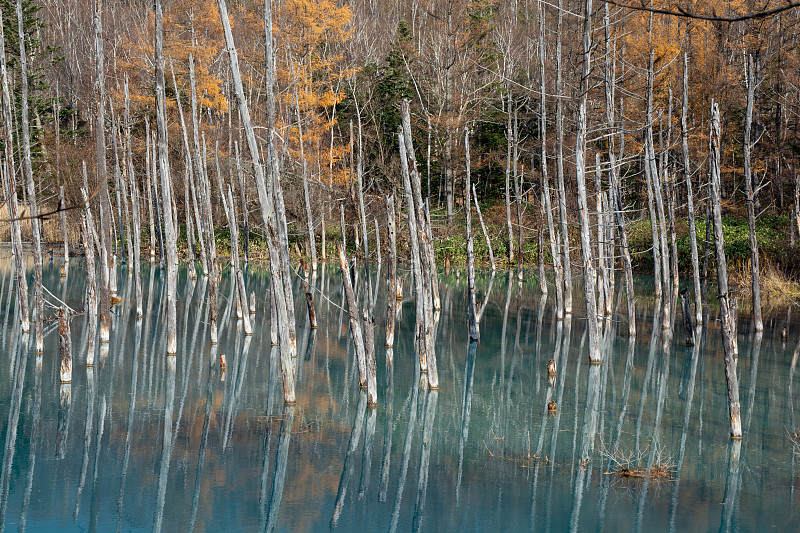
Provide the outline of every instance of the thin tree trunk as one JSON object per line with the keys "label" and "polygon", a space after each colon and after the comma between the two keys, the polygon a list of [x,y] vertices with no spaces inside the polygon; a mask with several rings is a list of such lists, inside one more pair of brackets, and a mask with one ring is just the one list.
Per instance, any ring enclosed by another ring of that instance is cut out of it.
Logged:
{"label": "thin tree trunk", "polygon": [[693,277],[695,304],[695,314],[697,325],[702,324],[703,320],[702,307],[702,294],[700,278],[699,259],[696,238],[695,213],[688,145],[688,53],[684,53],[683,87],[681,121],[682,151],[684,174],[687,190],[687,213]]}
{"label": "thin tree trunk", "polygon": [[539,53],[540,91],[540,158],[542,182],[541,187],[542,208],[545,212],[556,288],[556,313],[558,321],[564,318],[564,278],[562,257],[560,247],[561,235],[553,220],[547,161],[547,138],[546,75],[545,66],[546,42],[544,37],[545,19],[544,3],[540,0],[538,6]]}
{"label": "thin tree trunk", "polygon": [[511,107],[511,100],[509,95],[507,113],[508,117],[506,130],[507,146],[507,153],[505,175],[505,193],[506,219],[508,234],[508,260],[510,264],[514,262],[514,237],[513,228],[511,220],[511,192],[510,188],[511,172],[511,164],[513,137]]}
{"label": "thin tree trunk", "polygon": [[161,0],[155,0],[155,63],[156,85],[156,112],[158,143],[158,152],[159,172],[161,179],[161,192],[163,199],[163,210],[166,260],[167,264],[167,334],[166,355],[173,355],[177,353],[176,305],[177,295],[177,270],[178,266],[177,249],[177,237],[173,214],[172,193],[168,148],[164,69],[163,64],[163,29]]}
{"label": "thin tree trunk", "polygon": [[523,243],[524,241],[524,236],[522,220],[522,187],[521,178],[518,171],[518,153],[519,145],[518,122],[518,105],[515,103],[513,107],[514,112],[513,129],[513,136],[514,140],[513,147],[513,180],[516,203],[517,225],[517,237],[518,241],[517,252],[517,277],[520,282],[523,278],[522,270],[524,261]]}
{"label": "thin tree trunk", "polygon": [[591,30],[592,0],[584,0],[583,39],[583,48],[576,139],[576,171],[582,255],[589,338],[589,358],[591,363],[602,363],[600,348],[597,308],[590,228],[586,189],[585,164],[587,117],[587,103],[589,88],[589,75],[591,63]]}
{"label": "thin tree trunk", "polygon": [[130,105],[128,86],[128,81],[126,77],[124,85],[125,97],[125,108],[126,138],[128,178],[130,189],[132,210],[133,254],[134,286],[137,318],[143,317],[143,298],[141,280],[141,228],[139,204],[139,194],[138,187],[136,183],[132,152]]}
{"label": "thin tree trunk", "polygon": [[393,347],[394,343],[395,317],[395,310],[397,306],[397,263],[396,240],[395,213],[395,204],[393,194],[386,197],[387,221],[387,235],[388,243],[387,247],[388,261],[387,284],[387,303],[386,332],[385,347]]}
{"label": "thin tree trunk", "polygon": [[725,373],[727,386],[729,414],[731,425],[731,437],[735,439],[742,439],[742,434],[738,380],[735,359],[737,355],[735,313],[732,308],[736,307],[735,303],[731,301],[728,291],[727,267],[724,246],[720,200],[720,121],[718,104],[712,101],[711,110],[711,150],[709,161],[712,185],[712,195],[711,202],[714,214],[714,237],[716,252],[718,288],[723,339]]}
{"label": "thin tree trunk", "polygon": [[37,194],[33,175],[31,153],[29,122],[28,95],[29,96],[27,59],[21,0],[17,0],[16,6],[18,30],[21,96],[21,138],[23,153],[23,170],[27,185],[28,199],[34,251],[34,293],[35,315],[35,347],[36,353],[43,353],[44,311],[44,303],[42,279],[42,257],[40,221],[38,217]]}
{"label": "thin tree trunk", "polygon": [[346,228],[345,220],[344,201],[340,205],[340,226],[342,241],[342,243],[346,251],[347,247]]}
{"label": "thin tree trunk", "polygon": [[342,275],[342,280],[348,306],[348,312],[350,328],[355,350],[359,376],[359,385],[363,388],[367,387],[366,353],[365,348],[364,339],[361,326],[361,319],[357,305],[350,274],[350,271],[346,255],[341,245],[337,245]]}
{"label": "thin tree trunk", "polygon": [[470,173],[469,129],[465,127],[464,140],[466,158],[465,193],[465,205],[467,248],[466,250],[467,256],[468,303],[469,311],[469,319],[468,328],[470,341],[480,341],[480,334],[477,321],[477,316],[475,288],[474,247],[473,242],[471,212],[471,200],[470,196],[471,192]]}
{"label": "thin tree trunk", "polygon": [[150,250],[150,261],[153,262],[155,255],[155,234],[154,211],[152,193],[153,189],[152,182],[153,178],[152,173],[150,140],[151,138],[150,133],[149,120],[145,117],[145,141],[146,163],[146,183],[145,187],[147,191],[147,199],[149,223]]}
{"label": "thin tree trunk", "polygon": [[474,182],[472,185],[472,189],[476,210],[483,234],[486,241],[491,267],[493,272],[496,271],[496,265],[494,256],[489,235],[486,228],[482,215],[477,197],[476,188]]}
{"label": "thin tree trunk", "polygon": [[607,293],[607,283],[604,265],[605,261],[604,246],[605,245],[603,215],[601,172],[600,170],[601,162],[599,151],[595,153],[595,170],[594,174],[596,205],[596,216],[597,254],[597,275],[596,279],[598,288],[598,300],[597,307],[599,317],[604,317],[605,305],[605,300],[610,297]]}
{"label": "thin tree trunk", "polygon": [[756,72],[752,55],[748,55],[747,62],[747,97],[743,147],[745,192],[751,254],[751,273],[754,327],[757,332],[763,331],[763,323],[760,294],[759,271],[759,256],[755,222],[756,217],[754,199],[754,193],[752,181],[751,158],[751,137],[755,91],[757,85]]}
{"label": "thin tree trunk", "polygon": [[[82,197],[86,206],[81,215],[83,242],[87,273],[86,291],[87,337],[86,365],[91,367],[94,363],[95,349],[95,342],[97,335],[98,306],[97,297],[97,281],[95,265],[95,249],[91,235],[94,231],[93,217],[87,202],[87,194],[85,189],[81,188]],[[85,161],[83,167],[84,175],[86,172]]]}
{"label": "thin tree trunk", "polygon": [[[284,398],[286,403],[291,404],[295,403],[295,378],[292,357],[296,356],[296,344],[290,332],[294,318],[292,300],[287,300],[285,285],[284,275],[279,247],[288,248],[288,242],[278,241],[280,218],[273,203],[274,191],[267,189],[266,180],[260,161],[260,154],[243,89],[241,75],[239,70],[238,57],[231,30],[225,0],[217,0],[226,41],[239,111],[253,165],[262,217],[267,230],[267,239],[270,256],[271,283],[284,290],[274,291],[281,345],[281,355],[284,385]],[[266,59],[268,164],[271,163],[271,184],[277,182],[277,158],[273,143],[275,107],[274,84],[275,79],[272,28],[272,9],[271,0],[265,0],[264,14]]]}
{"label": "thin tree trunk", "polygon": [[304,141],[297,89],[296,83],[294,87],[295,97],[295,107],[299,139],[300,159],[302,166],[302,174],[303,192],[306,212],[308,239],[311,254],[312,268],[315,273],[317,269],[316,239],[308,183],[308,166],[304,151]]}
{"label": "thin tree trunk", "polygon": [[556,159],[558,190],[559,216],[561,225],[562,248],[564,279],[564,312],[568,315],[572,314],[572,292],[570,246],[566,202],[566,195],[563,164],[564,129],[563,124],[563,72],[562,55],[563,25],[563,0],[558,0],[556,43],[556,83],[555,87],[556,101],[555,125],[556,131]]}
{"label": "thin tree trunk", "polygon": [[67,230],[66,211],[64,208],[66,207],[64,193],[64,189],[63,185],[59,185],[59,208],[61,209],[60,214],[60,223],[62,231],[62,237],[64,245],[64,262],[69,264],[69,247]]}
{"label": "thin tree trunk", "polygon": [[382,264],[381,250],[380,241],[380,230],[377,219],[375,217],[374,221],[375,229],[376,246],[377,260],[377,264],[380,265]]}

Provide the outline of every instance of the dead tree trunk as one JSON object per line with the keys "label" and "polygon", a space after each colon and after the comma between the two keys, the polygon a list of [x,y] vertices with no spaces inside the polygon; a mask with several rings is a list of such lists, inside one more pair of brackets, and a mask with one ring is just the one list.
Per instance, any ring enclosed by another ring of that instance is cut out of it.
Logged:
{"label": "dead tree trunk", "polygon": [[757,73],[752,55],[747,57],[747,93],[746,114],[744,130],[743,151],[746,205],[747,211],[751,257],[751,273],[754,327],[757,332],[763,331],[763,322],[760,295],[759,270],[759,256],[755,222],[756,215],[755,211],[754,194],[751,165],[751,136],[755,95],[755,89],[759,82],[756,78]]}
{"label": "dead tree trunk", "polygon": [[342,246],[337,244],[342,275],[342,280],[348,306],[348,312],[351,335],[353,340],[358,368],[359,374],[359,385],[363,388],[367,387],[366,353],[361,324],[361,319],[356,300],[350,275],[350,271],[346,255]]}
{"label": "dead tree trunk", "polygon": [[34,295],[36,328],[35,333],[35,347],[36,353],[43,353],[44,309],[44,301],[42,279],[42,256],[40,220],[38,218],[37,193],[33,175],[31,152],[29,121],[28,96],[29,91],[28,82],[28,70],[22,7],[21,0],[17,0],[16,5],[18,32],[21,96],[21,138],[23,154],[23,171],[26,179],[34,255]]}
{"label": "dead tree trunk", "polygon": [[62,238],[64,246],[64,262],[69,264],[69,247],[67,229],[66,213],[65,206],[64,189],[63,185],[59,185],[59,208],[63,210],[60,211],[60,223],[62,231]]}
{"label": "dead tree trunk", "polygon": [[586,189],[586,175],[585,162],[587,118],[587,103],[589,88],[589,77],[591,62],[591,30],[592,0],[584,0],[583,41],[583,48],[576,139],[576,178],[577,182],[581,245],[581,252],[583,264],[585,293],[588,323],[589,341],[589,358],[591,363],[602,363],[600,350],[596,295],[595,290],[595,276],[593,262],[588,207]]}
{"label": "dead tree trunk", "polygon": [[541,187],[542,208],[545,212],[556,288],[556,309],[557,319],[563,319],[564,309],[564,281],[562,257],[560,247],[561,235],[553,220],[548,171],[547,164],[547,139],[546,134],[547,122],[545,62],[546,46],[544,38],[545,19],[544,4],[540,1],[538,7],[539,51],[538,55],[540,76],[540,158],[542,182]]}
{"label": "dead tree trunk", "polygon": [[59,334],[60,344],[60,383],[70,383],[72,379],[72,346],[70,326],[70,309],[64,304],[58,311]]}
{"label": "dead tree trunk", "polygon": [[101,280],[100,291],[100,342],[104,343],[109,341],[111,321],[110,308],[111,287],[110,271],[113,266],[113,262],[110,213],[111,207],[107,179],[105,135],[104,129],[105,119],[104,52],[102,29],[102,0],[97,0],[95,4],[94,21],[94,31],[96,58],[95,73],[96,71],[94,102],[96,110],[95,121],[95,144],[97,180],[100,192],[100,274]]}
{"label": "dead tree trunk", "polygon": [[161,0],[155,0],[155,62],[156,88],[156,112],[158,143],[158,152],[159,172],[161,179],[161,191],[163,199],[163,210],[166,260],[167,264],[167,333],[166,355],[177,354],[176,306],[177,292],[177,270],[178,266],[177,249],[177,237],[172,208],[172,186],[171,182],[168,149],[164,67],[163,62],[163,29]]}
{"label": "dead tree trunk", "polygon": [[[86,294],[87,333],[86,366],[94,365],[95,343],[97,335],[97,313],[98,309],[97,294],[97,281],[95,265],[95,248],[93,239],[94,227],[93,216],[87,203],[81,215],[83,244],[87,271]],[[85,189],[81,188],[82,196],[86,203],[87,198]],[[86,172],[85,162],[83,167],[84,175]]]}
{"label": "dead tree trunk", "polygon": [[742,439],[742,433],[738,381],[735,358],[737,357],[736,342],[735,305],[728,292],[727,264],[725,255],[720,200],[720,145],[721,133],[718,103],[712,101],[711,110],[711,151],[709,161],[712,185],[712,194],[711,203],[713,207],[714,225],[714,236],[717,264],[717,276],[723,339],[725,373],[728,393],[728,403],[731,426],[731,437],[735,439]]}
{"label": "dead tree trunk", "polygon": [[143,298],[141,280],[141,228],[139,204],[139,194],[138,187],[136,183],[132,152],[132,148],[130,107],[130,103],[127,78],[124,83],[125,101],[126,145],[127,150],[126,161],[130,191],[132,211],[133,243],[133,260],[134,286],[137,318],[143,317]]}
{"label": "dead tree trunk", "polygon": [[397,304],[397,261],[396,242],[395,209],[394,196],[390,195],[386,197],[387,220],[387,235],[388,243],[387,247],[388,261],[387,284],[387,303],[386,332],[385,347],[393,347],[394,343],[395,317],[395,311]]}
{"label": "dead tree trunk", "polygon": [[556,43],[556,83],[555,87],[556,101],[555,125],[556,129],[556,160],[558,191],[559,215],[561,227],[563,265],[564,275],[564,312],[568,315],[572,315],[572,292],[570,246],[566,202],[566,195],[563,164],[563,149],[564,139],[563,116],[563,73],[562,56],[563,22],[563,0],[558,0]]}
{"label": "dead tree trunk", "polygon": [[9,213],[11,220],[11,229],[12,251],[17,281],[17,303],[16,308],[23,334],[30,331],[30,323],[28,301],[28,288],[24,262],[20,222],[18,218],[20,214],[16,189],[14,154],[14,131],[12,105],[13,100],[10,93],[5,48],[5,42],[2,18],[0,16],[0,80],[2,84],[2,98],[4,133],[4,151],[5,157],[2,168],[4,185],[9,204]]}
{"label": "dead tree trunk", "polygon": [[472,185],[472,189],[476,210],[483,234],[487,244],[488,251],[491,267],[493,272],[496,271],[496,265],[494,256],[489,235],[486,228],[482,215],[477,197],[476,188],[474,182]]}
{"label": "dead tree trunk", "polygon": [[[293,320],[293,311],[292,300],[288,300],[284,287],[287,280],[283,279],[284,272],[281,266],[281,251],[279,247],[288,248],[288,242],[279,241],[279,222],[273,201],[273,194],[269,194],[263,169],[260,160],[260,154],[244,92],[238,61],[238,55],[233,39],[225,0],[217,0],[224,31],[239,112],[253,165],[262,217],[267,231],[267,239],[270,257],[271,283],[282,289],[273,291],[278,318],[279,333],[281,342],[281,356],[284,384],[284,398],[286,403],[291,404],[295,403],[294,365],[291,360],[296,354],[296,345],[290,333],[290,306]],[[268,161],[272,169],[271,183],[277,181],[277,157],[273,144],[275,104],[274,95],[275,66],[273,48],[271,0],[265,0],[264,18],[265,28],[267,104],[268,124],[267,123]]]}
{"label": "dead tree trunk", "polygon": [[508,234],[508,258],[509,264],[513,263],[514,257],[514,237],[513,226],[511,220],[511,190],[510,186],[511,180],[511,164],[513,137],[511,107],[511,99],[509,95],[507,111],[507,126],[506,130],[507,146],[507,153],[505,175],[505,195],[506,219]]}
{"label": "dead tree trunk", "polygon": [[153,189],[152,182],[153,182],[151,158],[150,137],[149,119],[145,118],[145,141],[146,163],[146,181],[145,188],[147,191],[147,200],[149,223],[149,231],[150,245],[149,249],[150,261],[153,262],[155,257],[155,251],[156,247],[155,242],[156,235],[155,230],[154,213],[154,209],[152,193]]}
{"label": "dead tree trunk", "polygon": [[470,177],[471,179],[469,140],[469,130],[465,126],[464,141],[466,158],[465,193],[465,214],[466,218],[467,256],[468,301],[469,313],[469,335],[470,341],[480,341],[480,336],[477,319],[475,288],[474,250],[473,241],[471,215],[471,188]]}
{"label": "dead tree trunk", "polygon": [[693,277],[695,304],[695,315],[697,324],[702,324],[703,320],[702,309],[702,294],[700,278],[699,259],[696,237],[695,214],[688,143],[688,53],[684,53],[684,62],[682,104],[681,121],[682,151],[684,174],[687,190],[687,213]]}

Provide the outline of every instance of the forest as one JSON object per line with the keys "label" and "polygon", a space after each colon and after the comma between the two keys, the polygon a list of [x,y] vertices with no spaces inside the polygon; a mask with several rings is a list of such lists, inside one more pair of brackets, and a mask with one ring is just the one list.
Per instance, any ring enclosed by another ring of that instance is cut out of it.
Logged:
{"label": "forest", "polygon": [[0,340],[8,359],[0,368],[0,419],[5,418],[0,485],[0,531],[9,525],[80,530],[143,529],[152,512],[152,529],[353,531],[446,529],[578,531],[582,528],[729,531],[793,527],[800,435],[793,394],[800,351],[797,308],[800,292],[800,3],[789,0],[507,0],[0,0]]}

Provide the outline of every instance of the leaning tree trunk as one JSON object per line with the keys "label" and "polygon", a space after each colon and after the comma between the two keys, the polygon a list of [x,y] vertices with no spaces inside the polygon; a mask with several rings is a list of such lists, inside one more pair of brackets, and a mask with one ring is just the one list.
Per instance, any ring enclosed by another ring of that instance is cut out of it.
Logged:
{"label": "leaning tree trunk", "polygon": [[29,121],[28,98],[29,93],[28,80],[28,70],[22,7],[21,0],[17,0],[16,6],[19,41],[19,52],[21,96],[21,138],[23,154],[23,169],[26,181],[34,251],[34,295],[36,328],[35,333],[35,345],[36,353],[43,353],[44,311],[44,304],[42,278],[42,263],[41,230],[36,197],[36,189],[34,181],[32,165]]}
{"label": "leaning tree trunk", "polygon": [[763,331],[763,322],[760,296],[759,271],[759,256],[757,239],[756,235],[754,193],[752,181],[751,158],[751,141],[752,119],[755,95],[755,88],[757,84],[755,67],[752,55],[749,55],[747,61],[747,97],[743,147],[745,190],[751,257],[751,272],[754,326],[757,332]]}
{"label": "leaning tree trunk", "polygon": [[697,324],[702,324],[702,294],[700,278],[699,259],[696,237],[695,214],[688,143],[688,53],[684,53],[683,90],[681,120],[682,151],[684,174],[687,190],[687,214],[689,231],[695,302],[695,315]]}
{"label": "leaning tree trunk", "polygon": [[474,248],[473,241],[471,215],[470,164],[469,135],[469,129],[465,127],[464,141],[466,158],[465,197],[466,234],[467,240],[467,246],[466,250],[467,256],[468,305],[469,309],[469,335],[470,341],[480,341],[480,336],[477,319],[475,287]]}
{"label": "leaning tree trunk", "polygon": [[736,305],[728,291],[727,265],[725,255],[720,200],[720,143],[721,135],[718,103],[712,101],[711,112],[711,150],[709,162],[712,186],[712,192],[711,203],[713,207],[714,225],[714,237],[716,253],[718,289],[722,327],[725,371],[728,395],[728,403],[731,426],[731,437],[735,439],[742,439],[742,434],[738,380],[735,359],[737,355],[735,313],[734,309]]}
{"label": "leaning tree trunk", "polygon": [[578,110],[576,140],[576,176],[578,192],[578,200],[581,242],[581,252],[583,264],[585,294],[588,320],[589,342],[589,358],[591,363],[602,363],[600,350],[596,295],[595,290],[595,276],[592,255],[592,249],[586,187],[586,175],[585,162],[587,119],[587,105],[589,86],[589,77],[591,62],[591,30],[592,0],[584,0],[584,6],[583,57],[582,58],[579,105]]}
{"label": "leaning tree trunk", "polygon": [[493,272],[497,271],[496,270],[496,264],[494,256],[490,238],[485,225],[480,208],[477,197],[476,187],[474,183],[472,185],[472,189],[474,200],[474,202],[480,225],[486,242],[491,266]]}
{"label": "leaning tree trunk", "polygon": [[[267,243],[269,247],[271,283],[280,288],[272,292],[278,317],[279,334],[281,343],[281,357],[284,385],[284,401],[289,404],[295,403],[295,381],[294,366],[291,359],[297,353],[289,330],[289,315],[288,306],[293,303],[287,300],[285,290],[279,290],[284,287],[283,272],[281,266],[279,246],[289,247],[287,242],[278,242],[278,218],[274,207],[272,195],[268,193],[265,175],[260,160],[260,153],[243,88],[236,49],[232,34],[225,0],[217,0],[226,42],[239,112],[253,165],[259,199],[261,214],[267,230]],[[268,122],[267,126],[268,164],[272,164],[272,173],[277,172],[277,157],[273,146],[275,97],[274,96],[274,60],[272,34],[272,17],[271,0],[265,0],[264,11],[267,77],[267,104]]]}

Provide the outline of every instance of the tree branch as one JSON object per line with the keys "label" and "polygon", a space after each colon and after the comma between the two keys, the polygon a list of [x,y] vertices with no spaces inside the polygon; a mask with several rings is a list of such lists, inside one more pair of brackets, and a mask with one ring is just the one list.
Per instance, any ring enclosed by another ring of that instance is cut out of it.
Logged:
{"label": "tree branch", "polygon": [[641,0],[641,3],[636,5],[620,2],[613,0],[607,0],[608,3],[618,7],[664,15],[709,21],[730,23],[754,19],[766,18],[795,8],[800,7],[800,1],[788,1],[782,5],[771,9],[727,17],[723,16],[718,16],[713,9],[709,15],[696,13],[678,6],[673,9],[668,9],[648,6]]}

